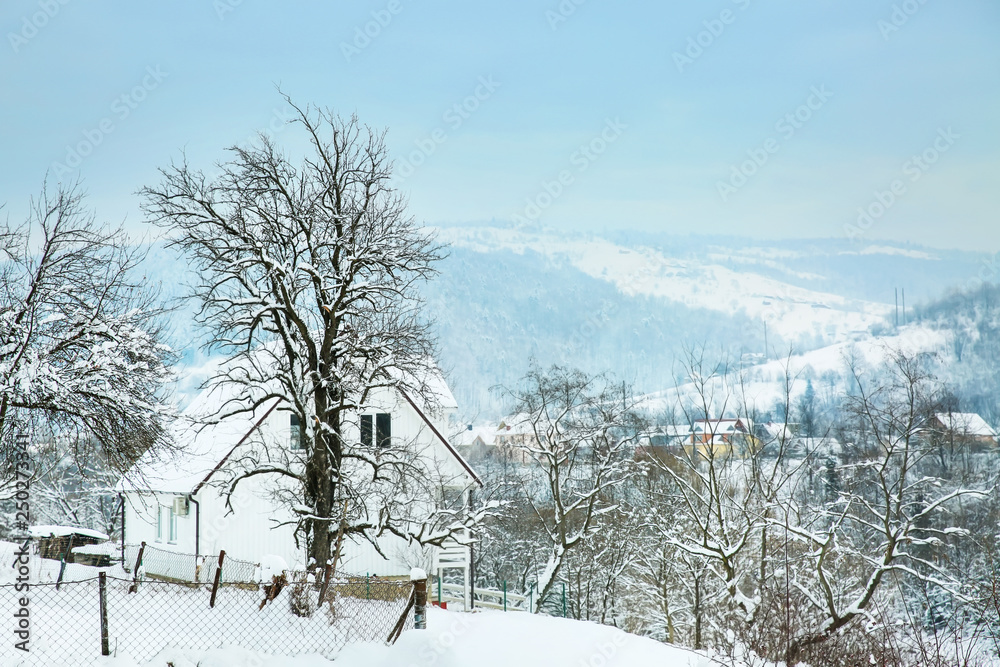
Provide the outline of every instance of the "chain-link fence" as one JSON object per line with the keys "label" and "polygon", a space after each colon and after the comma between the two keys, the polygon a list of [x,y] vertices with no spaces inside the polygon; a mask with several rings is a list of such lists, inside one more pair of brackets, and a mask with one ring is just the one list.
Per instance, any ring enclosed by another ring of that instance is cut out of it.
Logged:
{"label": "chain-link fence", "polygon": [[[142,545],[125,545],[123,567],[127,573],[132,573],[142,554],[141,566],[146,576],[165,580],[198,583],[213,583],[218,565],[218,555],[196,555],[164,550],[148,544]],[[222,570],[222,581],[227,583],[254,582],[260,580],[260,568],[258,564],[226,556]]]}
{"label": "chain-link fence", "polygon": [[[324,588],[301,573],[288,575],[277,586],[248,583],[221,585],[214,592],[211,584],[106,578],[103,589],[99,579],[63,583],[58,589],[52,584],[33,584],[26,590],[17,590],[15,585],[0,586],[0,606],[4,618],[14,622],[14,635],[0,646],[0,665],[87,665],[102,656],[102,628],[110,655],[127,656],[142,664],[169,647],[200,650],[231,645],[275,655],[317,653],[332,658],[345,644],[362,641],[387,642],[401,630],[414,627],[410,604],[413,587],[410,582],[363,577],[335,578]],[[25,652],[16,645],[26,637]]]}

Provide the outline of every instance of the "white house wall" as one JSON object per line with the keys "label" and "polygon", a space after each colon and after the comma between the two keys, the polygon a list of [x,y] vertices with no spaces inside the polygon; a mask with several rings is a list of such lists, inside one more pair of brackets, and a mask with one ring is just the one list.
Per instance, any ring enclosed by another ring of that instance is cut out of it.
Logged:
{"label": "white house wall", "polygon": [[258,476],[241,482],[231,498],[232,513],[228,513],[223,496],[214,488],[203,488],[198,495],[201,506],[201,553],[215,554],[224,549],[229,557],[257,563],[263,555],[276,555],[282,557],[291,568],[299,570],[304,569],[304,548],[297,548],[294,539],[294,524],[286,524],[290,516],[288,512],[275,506],[262,486],[264,479]]}
{"label": "white house wall", "polygon": [[[190,504],[188,514],[177,518],[177,538],[172,542],[156,537],[156,506],[170,507],[178,493],[156,492],[126,492],[126,544],[145,543],[156,548],[181,554],[196,554],[195,537],[197,518],[200,514],[200,536],[197,550],[202,555],[216,555],[223,549],[230,558],[255,562],[265,555],[280,555],[293,570],[305,567],[305,548],[294,543],[294,524],[276,527],[273,520],[290,518],[289,509],[276,506],[266,489],[277,482],[274,476],[261,475],[242,481],[233,496],[231,514],[218,488],[203,486]],[[467,471],[406,400],[393,389],[375,390],[364,414],[392,413],[392,435],[394,446],[406,445],[431,460],[428,465],[449,480],[446,484],[454,488],[462,488],[473,482]],[[344,573],[389,576],[407,575],[413,566],[428,567],[429,552],[418,545],[411,545],[393,535],[380,539],[380,547],[390,560],[386,560],[367,542],[345,542],[340,569]],[[273,447],[290,447],[290,412],[275,408],[243,447],[253,447],[264,441]],[[147,559],[147,572],[182,579],[193,579],[196,559],[178,558],[169,571],[153,572],[153,559]],[[360,436],[356,419],[345,425],[344,437],[357,441]],[[445,414],[427,415],[443,425]],[[247,430],[259,417],[247,417]],[[224,452],[237,443],[221,443]],[[222,475],[216,474],[211,481],[219,481]],[[227,433],[224,440],[234,437]]]}
{"label": "white house wall", "polygon": [[389,535],[378,539],[380,547],[389,559],[383,558],[369,542],[345,540],[342,546],[341,560],[337,570],[346,575],[404,576],[408,575],[414,566],[427,570],[430,566],[429,552],[417,544],[410,544],[394,535]]}

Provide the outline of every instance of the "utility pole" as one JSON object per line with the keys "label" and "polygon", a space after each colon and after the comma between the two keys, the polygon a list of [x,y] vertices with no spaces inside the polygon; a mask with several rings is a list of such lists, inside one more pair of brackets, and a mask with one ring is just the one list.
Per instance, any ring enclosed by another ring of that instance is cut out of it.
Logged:
{"label": "utility pole", "polygon": [[899,290],[898,286],[895,290],[895,325],[898,329],[899,323]]}

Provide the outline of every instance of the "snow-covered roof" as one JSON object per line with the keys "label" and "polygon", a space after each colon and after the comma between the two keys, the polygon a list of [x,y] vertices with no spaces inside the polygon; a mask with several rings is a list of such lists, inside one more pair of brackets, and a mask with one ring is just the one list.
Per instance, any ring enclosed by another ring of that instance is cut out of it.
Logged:
{"label": "snow-covered roof", "polygon": [[469,446],[473,444],[478,437],[486,445],[494,445],[496,436],[498,432],[498,427],[495,423],[485,425],[473,425],[469,428],[464,429],[455,434],[452,438],[452,442],[457,446]]}
{"label": "snow-covered roof", "polygon": [[71,550],[75,554],[102,555],[115,555],[119,553],[120,549],[120,545],[115,542],[107,541],[99,544],[75,546]]}
{"label": "snow-covered roof", "polygon": [[773,439],[790,438],[794,436],[794,429],[788,424],[777,422],[768,422],[761,424],[761,428],[768,437]]}
{"label": "snow-covered roof", "polygon": [[793,444],[801,447],[805,452],[814,455],[825,455],[838,456],[843,453],[843,446],[837,438],[831,437],[801,437],[795,439]]}
{"label": "snow-covered roof", "polygon": [[[423,397],[412,392],[408,392],[411,397],[423,409],[431,407],[433,411],[441,410],[448,411],[458,409],[458,404],[443,375],[436,365],[432,360],[429,364],[430,371],[423,376],[415,379],[418,383],[422,385],[427,395]],[[434,403],[429,407],[427,403]]]}
{"label": "snow-covered roof", "polygon": [[692,432],[692,426],[685,424],[678,424],[674,425],[668,425],[663,428],[663,434],[670,437],[684,437],[690,435]]}
{"label": "snow-covered roof", "polygon": [[710,431],[714,434],[718,434],[732,432],[738,429],[742,430],[752,428],[752,423],[748,420],[732,418],[720,418],[718,419],[696,419],[694,425],[694,431],[702,433]]}
{"label": "snow-covered roof", "polygon": [[498,436],[507,435],[534,435],[534,428],[531,416],[526,413],[519,413],[508,417],[504,419],[498,424],[494,433]]}
{"label": "snow-covered roof", "polygon": [[141,458],[130,473],[115,487],[118,492],[137,490],[188,495],[223,462],[234,447],[254,431],[256,425],[280,403],[280,399],[275,399],[253,413],[235,415],[213,424],[204,424],[203,421],[217,416],[228,402],[238,397],[239,388],[234,385],[224,385],[203,390],[191,403],[180,418],[172,426],[170,435],[173,442],[184,449],[155,456],[149,452]]}
{"label": "snow-covered roof", "polygon": [[[230,416],[216,423],[209,423],[226,409],[245,399],[244,388],[234,384],[223,384],[202,390],[192,401],[170,430],[171,439],[183,450],[157,455],[147,453],[116,486],[117,491],[149,491],[185,495],[193,492],[224,464],[236,447],[246,441],[269,414],[280,407],[283,400],[276,398],[262,405],[253,412]],[[423,416],[424,411],[432,413],[456,408],[457,404],[442,374],[435,368],[416,382],[427,390],[428,397],[415,396],[411,393],[400,391],[401,397],[410,403]],[[461,457],[453,451],[453,455],[478,479]]]}
{"label": "snow-covered roof", "polygon": [[979,415],[975,413],[937,413],[935,416],[942,425],[950,431],[963,435],[995,438],[997,435],[996,431]]}
{"label": "snow-covered roof", "polygon": [[95,530],[70,526],[48,525],[37,525],[29,527],[28,531],[31,536],[35,538],[41,538],[53,536],[60,537],[65,537],[71,535],[79,535],[96,539],[105,540],[110,539],[108,535]]}

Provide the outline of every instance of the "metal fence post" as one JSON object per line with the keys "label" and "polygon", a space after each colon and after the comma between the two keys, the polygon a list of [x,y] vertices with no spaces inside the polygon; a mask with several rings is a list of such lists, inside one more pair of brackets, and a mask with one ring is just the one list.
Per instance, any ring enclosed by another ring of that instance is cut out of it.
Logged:
{"label": "metal fence post", "polygon": [[414,628],[420,630],[426,630],[427,579],[426,574],[421,570],[415,569],[411,574],[411,578],[414,589]]}
{"label": "metal fence post", "polygon": [[566,585],[564,581],[562,584],[562,597],[563,617],[566,618],[567,616],[566,592]]}
{"label": "metal fence post", "polygon": [[507,610],[507,583],[505,579],[503,582],[503,608],[506,613]]}
{"label": "metal fence post", "polygon": [[101,648],[102,656],[110,656],[107,608],[106,579],[106,572],[99,572],[99,596],[100,616],[101,638]]}
{"label": "metal fence post", "polygon": [[210,604],[210,608],[214,608],[218,589],[221,581],[221,576],[223,563],[225,556],[225,550],[220,550],[217,569],[215,575],[211,595]]}

